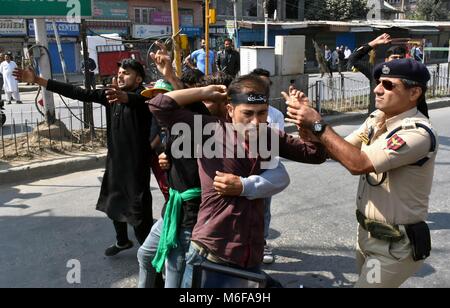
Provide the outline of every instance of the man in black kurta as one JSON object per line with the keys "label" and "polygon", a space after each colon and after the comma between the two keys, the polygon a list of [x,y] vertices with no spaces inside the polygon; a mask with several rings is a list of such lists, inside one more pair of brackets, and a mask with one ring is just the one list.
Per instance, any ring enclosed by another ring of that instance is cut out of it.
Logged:
{"label": "man in black kurta", "polygon": [[16,70],[15,75],[19,80],[39,84],[48,90],[76,100],[99,103],[105,106],[107,118],[107,138],[108,150],[105,173],[103,178],[101,190],[97,205],[97,210],[104,212],[113,220],[117,238],[117,242],[105,251],[105,255],[112,256],[125,249],[131,248],[134,244],[128,239],[127,230],[127,222],[134,227],[136,237],[140,244],[144,242],[151,228],[153,222],[152,211],[152,202],[150,190],[150,131],[152,116],[145,102],[146,98],[139,94],[143,90],[142,83],[145,77],[145,71],[140,63],[131,59],[126,59],[120,65],[117,80],[118,84],[116,88],[99,90],[88,90],[52,80],[46,80],[35,75],[32,70]]}

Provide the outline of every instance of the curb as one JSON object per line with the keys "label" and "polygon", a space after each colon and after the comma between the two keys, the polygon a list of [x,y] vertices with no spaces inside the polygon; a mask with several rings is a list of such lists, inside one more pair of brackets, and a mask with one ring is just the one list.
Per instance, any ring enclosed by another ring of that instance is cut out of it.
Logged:
{"label": "curb", "polygon": [[0,185],[23,182],[33,180],[50,178],[55,176],[94,169],[104,167],[106,162],[106,153],[102,154],[71,158],[65,158],[47,162],[39,162],[34,164],[17,167],[13,167],[6,170],[0,170]]}

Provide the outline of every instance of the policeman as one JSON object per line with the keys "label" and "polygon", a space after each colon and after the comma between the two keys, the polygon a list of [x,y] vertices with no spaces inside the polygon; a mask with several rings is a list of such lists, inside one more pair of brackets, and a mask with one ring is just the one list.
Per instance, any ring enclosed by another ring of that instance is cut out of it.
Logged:
{"label": "policeman", "polygon": [[437,149],[437,134],[433,129],[429,120],[425,96],[430,75],[426,67],[421,63],[408,58],[384,63],[375,68],[374,76],[378,84],[375,90],[377,111],[373,112],[361,127],[344,140],[327,125],[315,110],[307,106],[307,98],[302,94],[298,94],[296,102],[289,102],[288,113],[289,121],[312,131],[326,147],[331,157],[337,160],[354,175],[361,175],[357,198],[357,219],[359,224],[357,252],[357,263],[360,276],[355,287],[398,287],[411,276],[418,271],[429,254],[431,249],[430,232],[425,222],[427,215]]}

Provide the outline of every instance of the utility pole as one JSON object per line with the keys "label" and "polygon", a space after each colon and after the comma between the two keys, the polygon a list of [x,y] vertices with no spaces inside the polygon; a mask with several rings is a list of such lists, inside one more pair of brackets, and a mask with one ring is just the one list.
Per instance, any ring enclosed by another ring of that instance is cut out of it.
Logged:
{"label": "utility pole", "polygon": [[[89,74],[88,61],[89,59],[87,42],[86,23],[83,18],[81,21],[81,35],[83,50],[84,72],[84,85],[87,90],[91,89],[90,77]],[[83,102],[84,126],[87,130],[89,127],[94,134],[93,108],[92,103],[88,102]]]}
{"label": "utility pole", "polygon": [[176,68],[176,73],[178,77],[180,77],[182,73],[181,59],[181,55],[179,29],[179,19],[178,0],[171,0],[171,4],[172,24],[172,30],[173,34],[172,38],[174,43],[174,57]]}
{"label": "utility pole", "polygon": [[[46,121],[48,125],[54,124],[56,120],[55,112],[55,108],[53,96],[53,93],[43,88],[43,97],[45,113]],[[36,44],[43,46],[48,49],[48,45],[46,23],[44,18],[40,18],[38,19],[34,19],[34,23]],[[41,53],[39,60],[39,65],[41,78],[42,77],[46,79],[51,79],[50,59],[48,54],[45,52]]]}
{"label": "utility pole", "polygon": [[233,0],[234,19],[234,29],[235,27],[234,36],[235,44],[236,48],[239,48],[239,35],[237,19],[237,0]]}
{"label": "utility pole", "polygon": [[264,33],[264,46],[267,47],[268,47],[268,0],[264,0],[263,2],[264,14],[264,26],[265,24]]}
{"label": "utility pole", "polygon": [[56,23],[53,19],[52,24],[53,28],[57,44],[58,50],[59,55],[63,73],[64,79],[67,84],[69,81],[66,72],[66,65],[63,52],[60,38]]}
{"label": "utility pole", "polygon": [[210,0],[205,0],[205,54],[206,52],[205,59],[205,74],[206,76],[209,75],[209,61],[210,63],[209,54],[209,21],[210,15],[209,17]]}

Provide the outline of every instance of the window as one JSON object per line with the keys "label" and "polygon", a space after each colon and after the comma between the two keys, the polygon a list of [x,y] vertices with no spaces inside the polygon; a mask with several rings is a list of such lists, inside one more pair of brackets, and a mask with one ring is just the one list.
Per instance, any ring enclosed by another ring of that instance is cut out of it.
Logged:
{"label": "window", "polygon": [[[288,19],[293,19],[297,20],[298,18],[298,14],[299,10],[298,5],[299,7],[299,1],[297,0],[286,0],[286,9],[285,7],[286,17]],[[273,2],[275,1],[270,1]]]}
{"label": "window", "polygon": [[234,16],[234,12],[233,1],[229,0],[218,0],[216,1],[217,15],[230,16]]}
{"label": "window", "polygon": [[257,1],[253,0],[244,0],[242,1],[243,9],[243,16],[250,17],[257,17]]}
{"label": "window", "polygon": [[194,16],[193,9],[179,9],[179,11],[180,25],[186,27],[193,27],[194,25]]}
{"label": "window", "polygon": [[150,24],[150,20],[151,12],[155,11],[157,9],[153,8],[135,8],[134,11],[134,22],[140,24]]}

